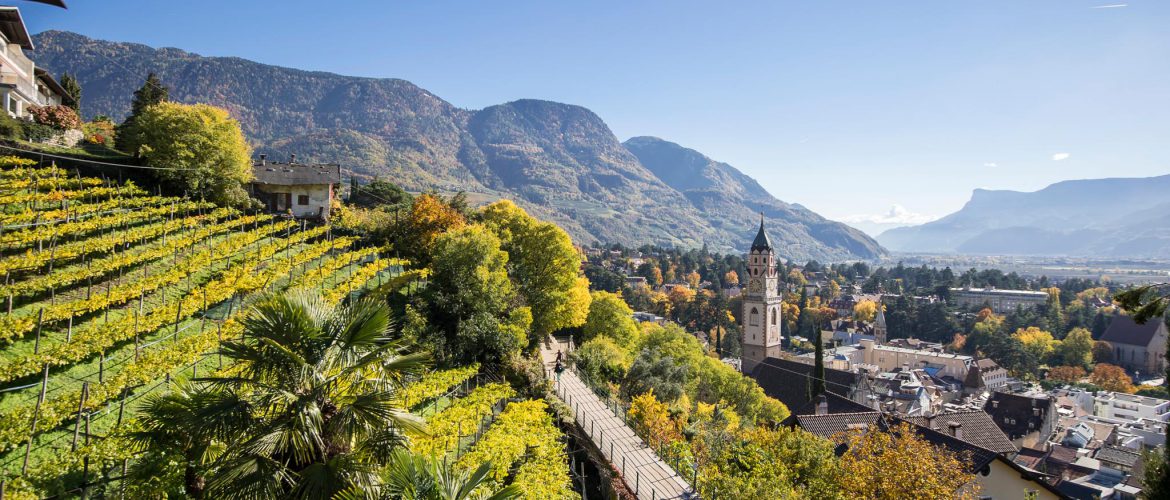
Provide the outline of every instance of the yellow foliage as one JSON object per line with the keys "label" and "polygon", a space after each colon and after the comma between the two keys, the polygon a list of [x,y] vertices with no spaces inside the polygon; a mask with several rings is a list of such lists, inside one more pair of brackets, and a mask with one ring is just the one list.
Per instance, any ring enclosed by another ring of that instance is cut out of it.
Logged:
{"label": "yellow foliage", "polygon": [[877,305],[874,301],[868,300],[863,300],[855,304],[853,312],[854,319],[859,321],[868,322],[873,321],[876,315]]}

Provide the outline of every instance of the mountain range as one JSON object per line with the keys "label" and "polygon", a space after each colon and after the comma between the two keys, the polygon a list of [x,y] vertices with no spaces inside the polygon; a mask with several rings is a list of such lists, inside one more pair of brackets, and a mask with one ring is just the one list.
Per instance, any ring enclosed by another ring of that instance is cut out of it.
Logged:
{"label": "mountain range", "polygon": [[792,259],[844,260],[877,258],[886,252],[876,241],[854,228],[826,219],[801,206],[778,200],[750,177],[731,166],[674,143],[652,137],[636,137],[622,143],[596,113],[579,106],[539,100],[520,100],[476,110],[462,109],[405,80],[354,77],[273,66],[233,57],[206,57],[177,49],[98,40],[71,32],[49,31],[35,35],[34,61],[54,74],[70,72],[83,86],[82,110],[85,116],[106,115],[120,121],[129,111],[131,96],[151,71],[170,89],[170,98],[180,102],[202,102],[224,107],[238,119],[256,151],[279,159],[295,153],[300,161],[337,162],[358,177],[389,179],[412,191],[467,192],[474,202],[510,198],[536,215],[562,225],[580,244],[594,242],[692,247],[706,246],[719,251],[744,250],[756,230],[760,211],[766,216],[769,233],[780,255]]}
{"label": "mountain range", "polygon": [[1115,178],[1063,181],[1034,192],[977,189],[962,209],[938,220],[917,226],[891,229],[878,236],[878,241],[891,250],[910,252],[1018,255],[1086,256],[1116,258],[1170,258],[1170,175],[1148,178]]}

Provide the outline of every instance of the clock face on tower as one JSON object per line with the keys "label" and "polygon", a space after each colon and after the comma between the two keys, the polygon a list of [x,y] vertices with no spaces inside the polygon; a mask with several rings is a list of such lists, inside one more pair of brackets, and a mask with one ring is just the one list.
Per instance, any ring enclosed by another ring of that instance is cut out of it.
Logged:
{"label": "clock face on tower", "polygon": [[763,291],[763,287],[762,282],[758,278],[754,278],[749,281],[748,287],[748,292],[757,294]]}

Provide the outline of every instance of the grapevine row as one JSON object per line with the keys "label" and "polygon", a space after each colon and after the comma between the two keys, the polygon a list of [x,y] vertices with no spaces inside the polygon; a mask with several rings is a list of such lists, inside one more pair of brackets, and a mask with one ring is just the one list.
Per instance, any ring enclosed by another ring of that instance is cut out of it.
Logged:
{"label": "grapevine row", "polygon": [[137,246],[125,252],[121,252],[83,264],[56,269],[50,273],[36,276],[26,280],[5,285],[0,284],[0,296],[26,297],[56,289],[66,288],[88,279],[100,277],[119,269],[126,269],[142,263],[173,255],[176,249],[186,248],[215,235],[237,228],[267,220],[269,216],[254,215],[231,219],[208,226],[201,226],[191,233],[164,241],[157,241],[147,245]]}
{"label": "grapevine row", "polygon": [[[141,277],[130,283],[108,288],[105,293],[93,294],[87,297],[71,301],[61,302],[45,307],[41,307],[35,315],[14,315],[0,316],[0,341],[16,338],[31,332],[39,325],[61,321],[116,306],[138,298],[148,293],[179,282],[193,273],[217,260],[217,254],[230,254],[266,236],[264,232],[247,232],[235,234],[211,248],[207,248],[179,259],[159,273]],[[294,223],[285,222],[288,228]]]}
{"label": "grapevine row", "polygon": [[52,202],[58,202],[64,200],[75,200],[79,199],[90,200],[103,198],[143,196],[149,193],[129,182],[124,185],[111,187],[100,186],[76,190],[63,190],[44,193],[40,192],[28,192],[12,194],[0,195],[0,205],[12,205],[29,203]]}
{"label": "grapevine row", "polygon": [[[115,327],[105,322],[90,322],[75,330],[71,342],[53,344],[44,348],[43,354],[27,354],[13,361],[0,361],[0,382],[12,380],[35,373],[46,364],[56,366],[81,360],[114,344],[131,338],[139,332],[150,332],[172,321],[179,312],[185,311],[190,315],[205,309],[207,305],[217,303],[229,297],[222,297],[223,280],[234,272],[249,267],[279,251],[290,242],[301,241],[320,234],[311,234],[307,231],[298,234],[287,240],[277,240],[258,249],[254,249],[238,259],[240,263],[224,270],[219,279],[195,288],[196,295],[188,293],[181,305],[173,304],[159,308],[152,308],[147,314],[136,308],[133,321],[125,314]],[[253,233],[241,233],[233,236],[216,248],[204,251],[199,260],[205,265],[213,263],[215,254],[229,255],[266,236],[268,231],[264,230]],[[178,282],[186,273],[174,272],[170,281]],[[171,270],[179,271],[177,266]]]}
{"label": "grapevine row", "polygon": [[458,399],[452,405],[428,419],[428,435],[412,437],[410,445],[411,451],[417,454],[439,457],[446,455],[456,447],[460,436],[474,432],[486,416],[492,413],[493,407],[504,399],[514,397],[516,392],[507,384],[494,383],[480,386],[464,397]]}
{"label": "grapevine row", "polygon": [[203,215],[196,215],[185,218],[131,228],[117,232],[36,251],[30,250],[22,254],[13,255],[0,259],[0,273],[8,273],[19,270],[30,269],[38,269],[47,265],[51,262],[65,262],[84,255],[107,252],[121,245],[165,235],[190,226],[197,226],[235,214],[235,210],[228,208],[222,208]]}
{"label": "grapevine row", "polygon": [[57,224],[35,226],[25,229],[5,233],[0,236],[0,244],[7,245],[28,245],[33,243],[46,241],[52,238],[62,239],[67,237],[87,234],[97,230],[117,227],[160,217],[180,211],[189,211],[213,208],[214,204],[206,202],[185,201],[178,204],[167,206],[160,206],[77,220],[71,220]]}
{"label": "grapevine row", "polygon": [[559,499],[574,498],[566,464],[567,458],[564,444],[560,441],[561,433],[547,411],[547,405],[542,399],[510,403],[489,429],[476,444],[475,448],[456,462],[456,467],[465,470],[472,470],[486,462],[492,463],[489,478],[501,485],[513,470],[513,464],[528,455],[527,459],[516,471],[512,481],[523,493],[523,498],[546,499]]}
{"label": "grapevine row", "polygon": [[476,363],[466,366],[429,373],[420,379],[407,385],[398,395],[402,407],[412,409],[425,402],[443,395],[453,387],[466,381],[478,373],[479,365]]}
{"label": "grapevine row", "polygon": [[181,198],[150,196],[122,198],[92,203],[69,204],[66,200],[61,202],[59,208],[51,209],[43,207],[39,210],[26,209],[19,212],[0,214],[0,225],[7,229],[13,226],[18,226],[30,224],[47,224],[61,222],[72,219],[76,219],[96,214],[102,214],[112,211],[165,205],[182,202]]}
{"label": "grapevine row", "polygon": [[[91,384],[84,409],[95,409],[116,397],[123,391],[158,379],[180,367],[191,363],[204,353],[216,347],[221,338],[233,338],[242,333],[242,325],[229,318],[222,323],[221,328],[186,337],[165,347],[148,351],[104,383]],[[317,258],[340,245],[348,245],[350,241],[338,240],[317,243],[290,257],[282,258],[268,267],[238,268],[219,280],[204,287],[210,295],[229,298],[235,295],[259,290],[301,264]],[[0,418],[0,451],[10,449],[30,439],[28,433],[36,409],[29,404],[6,412]],[[82,393],[75,391],[47,400],[40,408],[37,426],[48,429],[60,424],[72,413],[77,411]],[[188,293],[183,302],[191,301],[192,305],[202,302],[203,297]]]}

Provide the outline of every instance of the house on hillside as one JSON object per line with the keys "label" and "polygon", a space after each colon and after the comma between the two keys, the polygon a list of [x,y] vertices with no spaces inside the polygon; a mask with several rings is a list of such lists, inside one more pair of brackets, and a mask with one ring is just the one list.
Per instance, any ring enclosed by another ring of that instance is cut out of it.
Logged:
{"label": "house on hillside", "polygon": [[44,106],[64,104],[70,104],[72,100],[48,72],[37,68],[32,60],[25,55],[24,51],[33,49],[34,45],[25,25],[19,9],[12,6],[0,6],[0,76],[0,102],[11,117],[18,118],[27,118],[29,106]]}
{"label": "house on hillside", "polygon": [[330,208],[341,180],[340,166],[336,164],[306,164],[296,163],[295,155],[291,156],[289,163],[267,162],[266,155],[261,154],[253,166],[254,179],[250,185],[250,191],[253,197],[264,203],[267,209],[272,212],[291,215],[297,218],[329,220]]}
{"label": "house on hillside", "polygon": [[1168,331],[1165,323],[1157,318],[1151,319],[1143,325],[1137,324],[1132,317],[1120,315],[1114,318],[1100,340],[1109,343],[1114,349],[1114,363],[1132,371],[1139,371],[1144,374],[1153,374],[1162,373],[1165,369],[1165,356]]}

